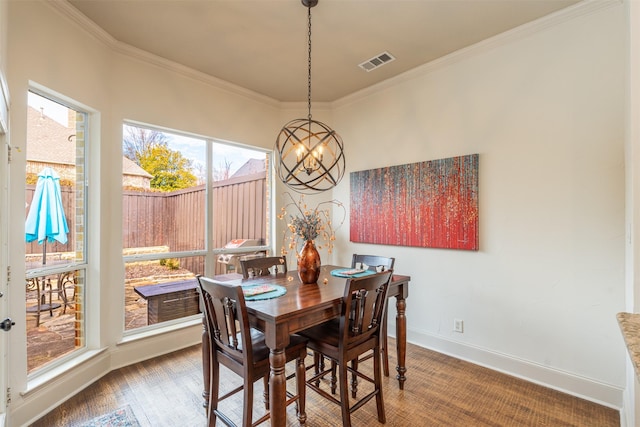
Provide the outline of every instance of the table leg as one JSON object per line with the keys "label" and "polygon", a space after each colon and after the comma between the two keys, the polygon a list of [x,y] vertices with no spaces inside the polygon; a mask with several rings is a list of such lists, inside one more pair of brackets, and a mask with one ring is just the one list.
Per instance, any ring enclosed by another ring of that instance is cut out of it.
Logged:
{"label": "table leg", "polygon": [[285,366],[286,360],[285,353],[283,348],[271,349],[269,358],[271,369],[269,381],[271,426],[276,427],[282,427],[286,426],[286,383]]}
{"label": "table leg", "polygon": [[396,318],[396,336],[397,356],[398,364],[396,368],[398,374],[396,377],[399,382],[399,388],[403,391],[406,379],[405,375],[406,369],[406,314],[405,316],[406,308],[406,301],[402,295],[397,295],[396,300],[397,315]]}

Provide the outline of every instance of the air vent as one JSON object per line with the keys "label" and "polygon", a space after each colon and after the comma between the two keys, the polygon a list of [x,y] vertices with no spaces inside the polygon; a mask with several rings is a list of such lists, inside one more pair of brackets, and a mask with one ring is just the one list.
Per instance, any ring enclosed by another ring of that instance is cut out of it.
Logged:
{"label": "air vent", "polygon": [[359,67],[368,72],[380,67],[385,64],[395,60],[396,58],[386,51],[360,64],[359,63]]}

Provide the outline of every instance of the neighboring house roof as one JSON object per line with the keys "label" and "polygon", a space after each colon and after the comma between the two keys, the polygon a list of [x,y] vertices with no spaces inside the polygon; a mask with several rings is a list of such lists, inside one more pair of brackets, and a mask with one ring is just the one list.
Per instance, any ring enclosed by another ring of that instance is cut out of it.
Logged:
{"label": "neighboring house roof", "polygon": [[[69,110],[70,117],[67,126],[65,126],[47,116],[33,107],[28,107],[28,122],[37,124],[34,126],[30,126],[28,130],[28,139],[27,162],[39,162],[51,164],[58,164],[70,166],[75,166],[75,145],[70,141],[75,133],[75,119],[73,110]],[[150,179],[154,177],[134,162],[123,156],[123,174],[128,175],[144,177]]]}
{"label": "neighboring house roof", "polygon": [[37,125],[29,127],[27,136],[28,140],[27,161],[32,161],[70,165],[75,165],[75,144],[69,142],[71,137],[75,134],[75,127],[64,126],[34,108],[28,107],[28,123],[34,123]]}
{"label": "neighboring house roof", "polygon": [[134,162],[126,157],[123,157],[123,174],[130,175],[134,175],[146,177],[152,180],[153,176],[150,174]]}
{"label": "neighboring house roof", "polygon": [[232,176],[233,177],[243,176],[258,173],[265,172],[266,168],[266,163],[264,159],[249,159],[246,163],[237,170]]}

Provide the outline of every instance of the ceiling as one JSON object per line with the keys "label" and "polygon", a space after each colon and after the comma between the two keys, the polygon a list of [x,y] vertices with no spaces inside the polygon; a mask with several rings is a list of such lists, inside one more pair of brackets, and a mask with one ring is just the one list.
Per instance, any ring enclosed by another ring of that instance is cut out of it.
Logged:
{"label": "ceiling", "polygon": [[[297,0],[69,0],[70,4],[109,34],[117,42],[137,48],[206,74],[283,102],[307,101],[307,9]],[[333,101],[465,47],[577,3],[579,0],[319,0],[318,6],[312,8],[312,101]],[[386,51],[397,59],[369,72],[363,70],[358,65]]]}

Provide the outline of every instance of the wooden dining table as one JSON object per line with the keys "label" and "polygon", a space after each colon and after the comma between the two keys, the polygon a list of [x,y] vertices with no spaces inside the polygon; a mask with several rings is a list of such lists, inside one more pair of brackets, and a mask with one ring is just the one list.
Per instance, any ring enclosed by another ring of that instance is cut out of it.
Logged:
{"label": "wooden dining table", "polygon": [[[290,335],[340,316],[342,304],[342,299],[347,279],[330,275],[333,270],[349,267],[327,265],[321,267],[320,276],[316,284],[302,284],[296,271],[243,279],[241,274],[234,273],[213,276],[213,279],[235,285],[250,285],[262,283],[286,287],[286,293],[276,298],[253,301],[247,301],[247,309],[252,326],[263,332],[270,354],[269,400],[272,426],[286,426],[286,384],[284,348],[288,345]],[[393,274],[388,291],[388,298],[395,297],[397,310],[396,321],[397,379],[401,390],[406,380],[406,318],[405,313],[410,277]],[[204,405],[208,406],[210,370],[208,332],[205,321],[202,340],[203,346]]]}

